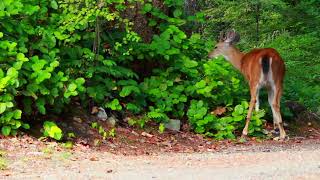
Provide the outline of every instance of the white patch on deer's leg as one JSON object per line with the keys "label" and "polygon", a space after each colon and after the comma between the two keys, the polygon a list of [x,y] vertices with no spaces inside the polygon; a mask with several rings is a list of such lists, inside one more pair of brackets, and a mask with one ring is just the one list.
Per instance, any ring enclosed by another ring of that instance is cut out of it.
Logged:
{"label": "white patch on deer's leg", "polygon": [[277,113],[275,109],[273,104],[274,104],[276,94],[275,91],[276,90],[275,83],[273,77],[271,66],[272,60],[272,58],[270,58],[270,69],[268,73],[267,79],[269,87],[268,92],[268,101],[272,111],[273,116],[273,120],[274,128],[275,129],[277,128],[278,120],[279,118]]}
{"label": "white patch on deer's leg", "polygon": [[273,89],[271,89],[273,88],[269,89],[268,94],[268,101],[272,111],[273,117],[274,130],[275,128],[276,130],[277,115],[276,113],[273,105],[274,95],[275,94]]}
{"label": "white patch on deer's leg", "polygon": [[255,107],[255,111],[259,111],[259,89],[257,92],[257,95]]}
{"label": "white patch on deer's leg", "polygon": [[[259,97],[259,93],[261,88],[267,84],[267,78],[265,78],[265,76],[262,70],[263,69],[261,69],[259,81],[256,88],[257,88],[256,96],[255,111],[259,111],[259,104],[260,106]],[[260,59],[260,63],[261,65],[261,60],[263,59]]]}
{"label": "white patch on deer's leg", "polygon": [[275,90],[274,100],[273,98],[273,104],[275,111],[277,119],[276,124],[279,129],[280,136],[280,140],[284,140],[286,138],[286,134],[284,128],[283,129],[283,125],[280,109],[280,99],[281,93],[278,87],[276,92]]}

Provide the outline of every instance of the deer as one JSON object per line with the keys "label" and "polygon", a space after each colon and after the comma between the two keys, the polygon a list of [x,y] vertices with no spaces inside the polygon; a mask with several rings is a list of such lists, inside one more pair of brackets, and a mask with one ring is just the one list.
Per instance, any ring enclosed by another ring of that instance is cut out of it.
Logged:
{"label": "deer", "polygon": [[248,129],[254,106],[256,111],[259,111],[259,92],[262,87],[266,87],[268,94],[268,101],[272,111],[274,128],[276,131],[278,127],[280,135],[275,139],[284,140],[286,137],[286,133],[284,129],[280,109],[280,103],[283,87],[283,82],[285,74],[285,65],[279,53],[274,48],[262,48],[254,49],[247,53],[241,51],[235,47],[236,43],[240,41],[240,35],[234,30],[225,33],[221,32],[220,35],[219,40],[213,50],[207,55],[211,59],[219,57],[217,56],[222,56],[243,74],[249,85],[251,98],[249,105],[248,113],[246,117],[246,122],[242,132],[242,137],[246,138],[248,134]]}

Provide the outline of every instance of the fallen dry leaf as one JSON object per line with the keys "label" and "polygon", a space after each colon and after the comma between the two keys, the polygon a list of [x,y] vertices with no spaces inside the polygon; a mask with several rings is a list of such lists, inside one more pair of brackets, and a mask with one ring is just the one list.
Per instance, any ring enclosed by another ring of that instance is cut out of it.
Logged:
{"label": "fallen dry leaf", "polygon": [[224,107],[218,106],[215,110],[211,112],[211,114],[216,115],[221,115],[225,113],[226,112],[226,108]]}
{"label": "fallen dry leaf", "polygon": [[91,161],[98,161],[100,160],[96,157],[94,156],[89,159]]}
{"label": "fallen dry leaf", "polygon": [[99,111],[98,107],[94,106],[91,111],[91,114],[95,114],[99,112]]}
{"label": "fallen dry leaf", "polygon": [[136,136],[139,136],[139,134],[134,131],[130,132]]}
{"label": "fallen dry leaf", "polygon": [[141,135],[149,138],[153,137],[153,135],[145,132],[142,132]]}

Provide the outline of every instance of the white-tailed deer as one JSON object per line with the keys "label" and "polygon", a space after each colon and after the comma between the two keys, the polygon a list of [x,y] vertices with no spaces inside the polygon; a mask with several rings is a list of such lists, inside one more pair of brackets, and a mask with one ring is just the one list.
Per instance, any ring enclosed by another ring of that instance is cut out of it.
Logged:
{"label": "white-tailed deer", "polygon": [[274,126],[275,128],[278,127],[280,132],[280,139],[283,140],[286,136],[285,129],[284,131],[280,109],[280,100],[282,92],[283,86],[283,81],[285,73],[285,66],[283,61],[279,54],[275,49],[269,48],[254,49],[247,53],[240,52],[234,45],[240,40],[239,34],[234,31],[230,31],[225,34],[221,32],[219,41],[216,45],[214,50],[208,54],[209,58],[213,58],[221,55],[243,74],[247,80],[249,84],[250,88],[251,99],[245,126],[241,135],[246,136],[248,133],[248,128],[254,106],[255,106],[256,111],[259,110],[259,91],[262,87],[266,87],[268,91],[268,101],[272,109]]}

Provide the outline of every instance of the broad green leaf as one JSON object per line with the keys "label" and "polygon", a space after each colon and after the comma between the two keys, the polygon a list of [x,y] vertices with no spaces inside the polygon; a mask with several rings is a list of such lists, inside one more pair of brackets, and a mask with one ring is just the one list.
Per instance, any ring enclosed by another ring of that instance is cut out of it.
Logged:
{"label": "broad green leaf", "polygon": [[193,68],[199,65],[198,64],[196,61],[190,60],[186,60],[185,59],[184,64],[187,68]]}
{"label": "broad green leaf", "polygon": [[11,129],[11,127],[7,126],[3,126],[1,130],[3,135],[6,136],[10,135]]}
{"label": "broad green leaf", "polygon": [[7,106],[6,103],[0,103],[0,114],[1,114],[5,111]]}
{"label": "broad green leaf", "polygon": [[142,9],[144,13],[150,12],[152,9],[152,4],[148,3],[146,3],[143,7]]}
{"label": "broad green leaf", "polygon": [[83,78],[77,78],[75,81],[75,82],[77,85],[81,85],[85,83],[85,79]]}
{"label": "broad green leaf", "polygon": [[195,86],[195,87],[200,89],[206,87],[206,81],[205,80],[201,80],[201,81],[196,83]]}
{"label": "broad green leaf", "polygon": [[26,123],[23,123],[22,126],[24,129],[30,129],[30,125]]}
{"label": "broad green leaf", "polygon": [[77,85],[73,83],[71,83],[70,85],[69,83],[68,90],[69,91],[75,91],[77,87]]}
{"label": "broad green leaf", "polygon": [[182,15],[182,10],[180,9],[176,9],[173,13],[174,17],[178,18],[179,17]]}
{"label": "broad green leaf", "polygon": [[115,100],[110,101],[112,102],[106,103],[105,107],[109,108],[113,110],[121,110],[122,108],[122,106],[120,104],[118,99],[113,99]]}
{"label": "broad green leaf", "polygon": [[132,90],[130,86],[125,86],[125,88],[124,86],[119,94],[121,97],[125,97],[129,95],[131,95],[129,94],[133,91]]}
{"label": "broad green leaf", "polygon": [[22,111],[20,110],[16,110],[12,112],[14,113],[13,117],[15,119],[20,119],[21,117]]}
{"label": "broad green leaf", "polygon": [[46,115],[45,101],[45,99],[43,98],[38,98],[36,101],[36,105],[40,113],[44,115],[45,113]]}
{"label": "broad green leaf", "polygon": [[17,56],[17,60],[20,61],[24,61],[22,62],[28,61],[28,57],[27,59],[23,53],[18,53]]}
{"label": "broad green leaf", "polygon": [[62,131],[54,122],[50,121],[45,121],[43,125],[44,130],[43,135],[44,133],[44,136],[53,138],[57,140],[60,140],[62,137],[63,136]]}
{"label": "broad green leaf", "polygon": [[234,112],[238,114],[239,115],[243,114],[244,110],[244,107],[241,105],[237,105],[235,108]]}
{"label": "broad green leaf", "polygon": [[0,67],[0,78],[3,78],[4,77],[4,73],[2,69]]}
{"label": "broad green leaf", "polygon": [[32,70],[36,72],[43,69],[43,68],[47,63],[47,61],[40,59],[42,60],[37,60],[32,66]]}
{"label": "broad green leaf", "polygon": [[14,77],[18,75],[18,73],[16,69],[11,67],[12,68],[9,68],[7,72],[7,76]]}
{"label": "broad green leaf", "polygon": [[50,4],[53,9],[58,9],[58,5],[56,1],[55,0],[51,0],[51,3]]}

